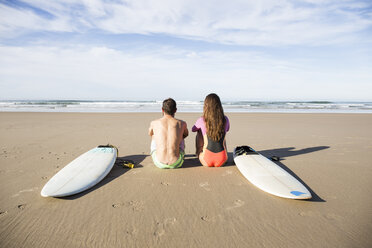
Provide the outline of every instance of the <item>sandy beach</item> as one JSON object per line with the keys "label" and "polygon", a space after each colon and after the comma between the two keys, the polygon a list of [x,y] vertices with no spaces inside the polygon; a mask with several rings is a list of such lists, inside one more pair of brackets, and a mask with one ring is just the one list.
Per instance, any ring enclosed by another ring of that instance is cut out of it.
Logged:
{"label": "sandy beach", "polygon": [[[149,155],[150,138],[147,133],[150,120],[160,117],[160,113],[10,113],[1,112],[0,120],[0,247],[220,247],[372,247],[372,163],[371,159],[372,143],[372,114],[331,114],[227,113],[231,123],[231,129],[227,136],[227,144],[229,151],[229,162],[223,168],[203,168],[194,154],[195,132],[186,139],[186,160],[182,168],[173,170],[162,170],[155,167]],[[116,165],[104,180],[88,191],[66,198],[44,198],[40,196],[41,189],[52,176],[79,155],[98,145],[111,143],[119,148],[119,159],[133,159],[138,165],[133,169],[126,169]],[[289,200],[270,195],[256,188],[240,174],[232,159],[232,149],[239,145],[249,145],[268,157],[274,155],[281,157],[280,165],[291,171],[312,192],[313,200]],[[180,113],[175,116],[186,121],[190,130],[200,113]]]}

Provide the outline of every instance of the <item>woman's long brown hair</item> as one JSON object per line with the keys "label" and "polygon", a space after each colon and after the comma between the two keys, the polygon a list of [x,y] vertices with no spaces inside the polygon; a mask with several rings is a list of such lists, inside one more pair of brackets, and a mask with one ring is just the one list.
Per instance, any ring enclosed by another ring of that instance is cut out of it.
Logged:
{"label": "woman's long brown hair", "polygon": [[223,136],[225,131],[224,129],[226,120],[225,119],[224,113],[220,99],[216,94],[212,93],[205,97],[204,103],[203,116],[206,124],[207,134],[211,139],[215,141],[219,141]]}

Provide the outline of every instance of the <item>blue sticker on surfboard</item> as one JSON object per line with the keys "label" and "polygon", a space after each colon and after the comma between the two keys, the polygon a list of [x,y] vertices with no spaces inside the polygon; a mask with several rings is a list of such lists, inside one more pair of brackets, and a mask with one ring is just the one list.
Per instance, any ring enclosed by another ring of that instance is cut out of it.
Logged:
{"label": "blue sticker on surfboard", "polygon": [[299,196],[303,194],[307,194],[306,193],[298,191],[291,191],[290,193],[296,196]]}

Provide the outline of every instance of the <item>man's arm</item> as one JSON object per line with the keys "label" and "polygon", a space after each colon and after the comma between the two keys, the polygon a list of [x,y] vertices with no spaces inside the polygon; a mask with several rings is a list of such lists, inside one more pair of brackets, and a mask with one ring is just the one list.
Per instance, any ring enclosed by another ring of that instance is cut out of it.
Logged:
{"label": "man's arm", "polygon": [[187,127],[187,123],[183,121],[183,123],[182,121],[184,129],[183,134],[183,138],[186,138],[187,137],[189,133]]}
{"label": "man's arm", "polygon": [[153,136],[154,132],[153,131],[153,122],[150,123],[149,131],[148,132],[149,136]]}

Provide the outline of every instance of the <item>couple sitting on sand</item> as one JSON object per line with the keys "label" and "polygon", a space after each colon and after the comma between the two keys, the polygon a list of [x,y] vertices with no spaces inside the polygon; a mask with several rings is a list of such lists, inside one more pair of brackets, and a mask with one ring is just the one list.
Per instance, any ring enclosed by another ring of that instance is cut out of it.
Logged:
{"label": "couple sitting on sand", "polygon": [[[178,168],[182,166],[185,154],[184,149],[185,147],[184,140],[188,135],[188,131],[186,122],[174,118],[177,109],[176,102],[170,98],[163,101],[162,111],[163,117],[151,122],[149,130],[149,134],[151,137],[151,154],[154,164],[158,167],[164,169]],[[224,114],[220,99],[216,94],[212,93],[205,98],[203,112],[203,116],[198,119],[192,129],[193,132],[197,132],[196,141],[196,154],[203,166],[214,167],[220,167],[228,160],[226,145],[225,136],[230,127],[229,120]]]}

